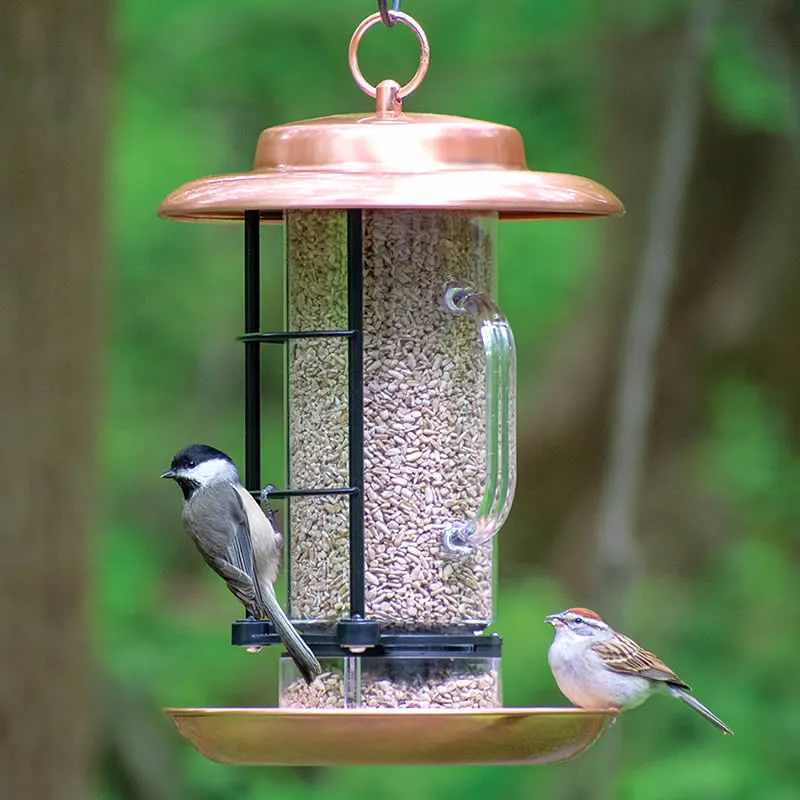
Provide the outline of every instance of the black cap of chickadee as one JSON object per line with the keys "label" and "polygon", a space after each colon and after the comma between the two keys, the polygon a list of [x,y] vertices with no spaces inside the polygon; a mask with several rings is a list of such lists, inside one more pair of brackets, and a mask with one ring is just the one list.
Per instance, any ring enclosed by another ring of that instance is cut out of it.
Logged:
{"label": "black cap of chickadee", "polygon": [[310,682],[322,671],[318,660],[284,613],[276,598],[273,585],[278,576],[281,554],[281,537],[248,491],[243,487],[233,461],[223,452],[205,444],[193,444],[176,453],[169,470],[160,477],[176,480],[184,495],[183,520],[185,528],[208,565],[225,580],[230,590],[243,604],[248,615],[257,619],[268,618],[306,680]]}

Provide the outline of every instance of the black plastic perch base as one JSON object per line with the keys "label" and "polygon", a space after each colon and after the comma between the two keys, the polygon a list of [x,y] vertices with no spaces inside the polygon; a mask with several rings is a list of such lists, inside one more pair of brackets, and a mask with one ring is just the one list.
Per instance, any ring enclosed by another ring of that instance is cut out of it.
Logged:
{"label": "black plastic perch base", "polygon": [[[501,657],[502,639],[496,632],[489,635],[476,635],[472,633],[410,633],[382,632],[379,622],[368,620],[344,620],[335,627],[316,631],[302,631],[304,639],[319,658],[351,656],[384,657],[391,655],[405,656],[462,655],[475,655],[488,658],[497,658]],[[282,644],[270,622],[249,619],[234,622],[232,626],[232,645],[251,648]]]}

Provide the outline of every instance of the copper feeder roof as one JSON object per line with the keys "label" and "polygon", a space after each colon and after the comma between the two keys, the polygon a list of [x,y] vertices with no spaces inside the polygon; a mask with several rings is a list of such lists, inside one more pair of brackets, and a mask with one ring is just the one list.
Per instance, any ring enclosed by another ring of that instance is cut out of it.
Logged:
{"label": "copper feeder roof", "polygon": [[242,220],[245,210],[261,210],[263,219],[280,221],[286,209],[433,209],[499,213],[500,219],[519,219],[610,216],[623,212],[623,205],[612,192],[592,180],[568,174],[528,171],[520,132],[508,126],[453,116],[401,112],[401,100],[419,85],[427,67],[429,50],[424,33],[413,19],[397,11],[392,15],[415,31],[423,48],[420,67],[411,82],[403,87],[388,79],[373,87],[365,81],[357,66],[357,46],[363,33],[380,19],[379,13],[367,18],[354,34],[350,46],[350,65],[358,85],[376,99],[376,113],[340,115],[286,124],[264,130],[258,141],[253,171],[202,178],[179,187],[162,202],[158,213],[163,218],[191,221]]}

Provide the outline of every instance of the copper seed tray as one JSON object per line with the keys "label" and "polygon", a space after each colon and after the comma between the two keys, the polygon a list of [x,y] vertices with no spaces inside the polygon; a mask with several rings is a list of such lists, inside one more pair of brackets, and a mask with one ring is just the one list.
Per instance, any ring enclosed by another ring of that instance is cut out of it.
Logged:
{"label": "copper seed tray", "polygon": [[573,708],[506,708],[491,710],[406,709],[296,710],[270,708],[169,708],[164,711],[171,716],[181,734],[205,757],[221,763],[247,765],[322,766],[382,764],[387,765],[513,765],[528,765],[560,762],[575,757],[591,745],[617,714],[612,710],[588,710]]}

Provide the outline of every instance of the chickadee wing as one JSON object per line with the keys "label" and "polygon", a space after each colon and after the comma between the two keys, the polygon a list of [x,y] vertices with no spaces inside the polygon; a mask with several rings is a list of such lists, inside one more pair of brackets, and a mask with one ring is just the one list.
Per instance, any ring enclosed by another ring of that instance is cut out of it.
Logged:
{"label": "chickadee wing", "polygon": [[233,486],[217,484],[201,492],[196,492],[184,506],[183,519],[187,532],[208,565],[225,580],[230,590],[245,607],[247,613],[260,618],[264,616],[264,605],[256,575],[253,552],[248,533],[246,517],[240,500]]}
{"label": "chickadee wing", "polygon": [[609,670],[623,674],[636,675],[654,680],[667,682],[685,688],[689,688],[672,670],[652,653],[644,649],[631,639],[618,633],[612,639],[593,645],[592,649],[600,655],[605,665]]}
{"label": "chickadee wing", "polygon": [[229,589],[234,595],[245,607],[248,613],[258,617],[263,617],[263,603],[258,592],[257,583],[246,573],[223,558],[206,557],[207,561],[214,571],[224,579]]}
{"label": "chickadee wing", "polygon": [[265,616],[265,603],[261,592],[255,560],[248,518],[241,498],[235,487],[231,486],[230,492],[231,504],[231,513],[230,518],[235,522],[233,534],[229,539],[228,556],[230,563],[247,574],[253,583],[254,590],[259,616]]}

